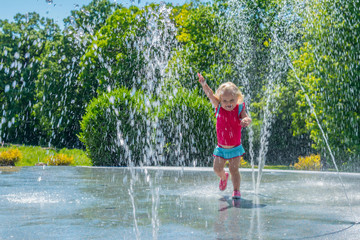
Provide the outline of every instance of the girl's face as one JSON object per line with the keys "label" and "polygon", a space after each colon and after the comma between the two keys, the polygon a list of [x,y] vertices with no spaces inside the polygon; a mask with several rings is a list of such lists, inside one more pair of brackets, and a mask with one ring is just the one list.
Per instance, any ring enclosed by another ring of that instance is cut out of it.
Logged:
{"label": "girl's face", "polygon": [[238,101],[238,96],[234,95],[231,91],[225,90],[221,96],[220,101],[221,106],[226,110],[228,111],[232,111],[235,107]]}

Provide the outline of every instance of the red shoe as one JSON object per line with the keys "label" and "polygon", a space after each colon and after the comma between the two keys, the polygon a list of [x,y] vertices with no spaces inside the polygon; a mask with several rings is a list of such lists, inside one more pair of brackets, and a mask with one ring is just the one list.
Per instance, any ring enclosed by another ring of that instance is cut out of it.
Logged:
{"label": "red shoe", "polygon": [[233,193],[232,198],[235,199],[240,199],[241,198],[241,194],[240,191],[234,190]]}
{"label": "red shoe", "polygon": [[225,172],[226,178],[225,180],[220,179],[219,188],[221,191],[224,191],[226,188],[229,175],[230,174],[226,173]]}

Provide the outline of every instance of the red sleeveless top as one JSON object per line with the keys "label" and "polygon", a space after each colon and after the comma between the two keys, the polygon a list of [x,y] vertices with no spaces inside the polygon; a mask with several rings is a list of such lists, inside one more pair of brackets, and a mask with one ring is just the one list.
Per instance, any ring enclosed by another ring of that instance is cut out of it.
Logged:
{"label": "red sleeveless top", "polygon": [[228,146],[236,146],[241,145],[241,130],[242,128],[240,124],[241,120],[240,116],[242,111],[244,111],[245,107],[245,102],[240,105],[238,104],[233,110],[229,111],[226,110],[219,105],[216,109],[216,116],[217,120],[216,124],[217,138],[218,144]]}

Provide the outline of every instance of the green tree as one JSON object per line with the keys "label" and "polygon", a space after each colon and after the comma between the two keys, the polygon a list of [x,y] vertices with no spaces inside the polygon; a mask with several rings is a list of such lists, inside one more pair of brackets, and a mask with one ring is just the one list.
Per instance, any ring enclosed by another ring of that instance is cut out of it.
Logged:
{"label": "green tree", "polygon": [[105,23],[108,17],[117,9],[123,8],[121,4],[112,3],[111,1],[107,0],[92,0],[89,4],[81,7],[80,10],[72,10],[70,16],[64,19],[65,26],[68,30],[69,34],[76,32],[80,35],[85,35],[85,34],[93,36]]}
{"label": "green tree", "polygon": [[[164,68],[158,64],[153,62],[157,61],[166,63],[168,58],[167,53],[171,52],[172,44],[173,40],[166,25],[166,8],[160,11],[163,5],[158,5],[152,4],[142,9],[136,7],[124,8],[117,10],[109,18],[104,26],[97,33],[93,42],[88,48],[81,60],[82,69],[80,76],[81,81],[93,96],[99,93],[124,86],[130,88],[142,89],[151,93],[155,92],[164,74]],[[154,39],[161,39],[160,42],[154,42]]]}
{"label": "green tree", "polygon": [[80,75],[80,79],[83,83],[85,87],[92,96],[96,96],[98,88],[100,87],[100,92],[106,91],[108,87],[113,88],[124,86],[129,88],[133,86],[134,78],[137,77],[136,72],[141,68],[142,59],[138,57],[136,46],[136,39],[139,34],[143,34],[145,26],[144,18],[140,19],[142,11],[136,7],[131,7],[115,11],[113,15],[109,17],[106,23],[95,36],[95,39],[88,48],[84,56],[82,57],[80,65],[83,69]]}
{"label": "green tree", "polygon": [[81,71],[80,60],[88,46],[92,43],[94,35],[103,25],[108,17],[121,5],[114,4],[107,0],[94,0],[89,4],[80,8],[81,9],[71,11],[71,15],[64,20],[65,25],[65,29],[57,39],[53,39],[47,47],[48,55],[43,61],[43,68],[40,73],[39,80],[36,85],[37,97],[39,101],[34,107],[36,116],[40,122],[41,128],[47,134],[43,141],[45,143],[50,143],[55,146],[60,147],[81,147],[82,145],[76,135],[80,132],[80,123],[82,116],[85,112],[86,105],[92,99],[93,95],[86,91],[83,84],[78,80]]}
{"label": "green tree", "polygon": [[[360,148],[359,135],[360,115],[360,102],[359,98],[360,90],[358,59],[360,48],[359,38],[360,34],[359,27],[360,17],[357,10],[360,4],[350,1],[335,1],[319,0],[310,2],[301,16],[304,20],[304,44],[298,51],[294,51],[293,56],[294,71],[290,76],[289,81],[295,85],[301,83],[303,89],[296,91],[296,97],[298,101],[297,109],[293,113],[293,123],[296,135],[308,131],[314,143],[313,147],[321,152],[324,156],[328,155],[326,143],[315,117],[316,116],[323,129],[330,147],[335,154],[335,160],[339,163],[351,162],[351,159],[358,159]],[[309,107],[310,102],[313,110]]]}
{"label": "green tree", "polygon": [[174,20],[178,29],[178,33],[176,37],[179,42],[180,46],[176,51],[173,58],[169,64],[171,71],[175,73],[182,86],[190,89],[198,86],[196,80],[196,72],[201,72],[207,80],[208,84],[214,89],[221,83],[230,80],[232,71],[229,61],[229,57],[224,40],[220,34],[220,27],[221,17],[218,15],[219,9],[217,5],[203,4],[185,4],[178,8],[174,8]]}
{"label": "green tree", "polygon": [[39,129],[38,120],[34,117],[32,109],[37,102],[36,95],[36,82],[38,78],[39,71],[43,68],[43,60],[47,53],[46,46],[52,41],[56,39],[60,30],[53,20],[42,18],[36,13],[30,13],[26,14],[17,14],[14,18],[14,23],[7,20],[0,20],[0,55],[1,59],[0,76],[0,87],[1,91],[0,96],[3,112],[0,130],[3,141],[31,144],[38,144],[44,133]]}

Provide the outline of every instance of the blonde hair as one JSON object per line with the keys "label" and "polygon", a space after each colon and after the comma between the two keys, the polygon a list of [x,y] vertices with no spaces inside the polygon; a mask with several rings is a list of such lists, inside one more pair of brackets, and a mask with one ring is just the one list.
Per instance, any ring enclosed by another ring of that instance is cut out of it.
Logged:
{"label": "blonde hair", "polygon": [[230,91],[233,96],[237,96],[238,100],[237,104],[239,104],[243,103],[244,99],[244,97],[241,91],[240,90],[234,83],[230,82],[226,82],[226,83],[221,84],[217,90],[216,91],[215,95],[221,102],[221,97],[224,93],[226,91]]}

